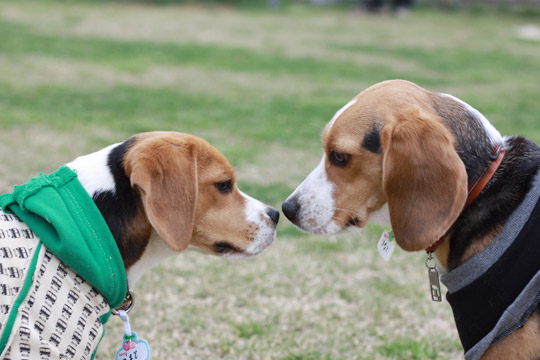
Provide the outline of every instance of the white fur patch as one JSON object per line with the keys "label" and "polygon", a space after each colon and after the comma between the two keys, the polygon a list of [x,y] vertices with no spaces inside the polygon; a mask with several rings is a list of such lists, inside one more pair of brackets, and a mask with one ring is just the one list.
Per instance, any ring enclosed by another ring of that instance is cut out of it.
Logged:
{"label": "white fur patch", "polygon": [[328,181],[325,166],[325,154],[320,163],[308,176],[289,197],[289,199],[295,198],[300,207],[297,217],[297,225],[302,229],[309,232],[319,234],[332,234],[340,231],[341,227],[333,220],[335,203],[333,197],[334,184]]}
{"label": "white fur patch", "polygon": [[[355,226],[340,227],[334,220],[334,214],[336,210],[333,195],[336,186],[331,182],[328,179],[325,167],[325,157],[324,155],[320,163],[297,188],[289,197],[286,201],[293,199],[299,204],[299,208],[296,218],[295,224],[301,229],[308,232],[316,234],[334,234],[344,230],[351,231],[361,231],[362,229]],[[383,226],[390,226],[390,216],[387,202],[379,209],[371,213],[369,220],[372,223]]]}
{"label": "white fur patch", "polygon": [[335,122],[346,110],[357,102],[357,98],[354,98],[351,100],[344,106],[335,113],[330,122],[328,126],[328,131],[331,129]]}
{"label": "white fur patch", "polygon": [[132,290],[135,284],[145,272],[166,258],[176,254],[178,254],[169,248],[159,236],[155,230],[152,230],[152,234],[146,247],[141,257],[131,266],[127,272],[128,288]]}
{"label": "white fur patch", "polygon": [[121,144],[113,144],[103,149],[93,153],[79,157],[66,165],[76,172],[79,180],[90,196],[91,198],[97,193],[107,191],[115,192],[116,188],[113,176],[108,165],[108,157],[113,148]]}
{"label": "white fur patch", "polygon": [[390,227],[391,225],[389,210],[388,203],[385,203],[381,208],[375,211],[370,214],[369,222],[385,227]]}
{"label": "white fur patch", "polygon": [[458,98],[454,96],[447,94],[440,94],[440,96],[450,98],[463,105],[466,109],[472,116],[480,121],[485,129],[491,141],[492,145],[502,144],[503,140],[500,133],[489,121],[486,117],[477,110],[470,105]]}
{"label": "white fur patch", "polygon": [[[246,204],[244,213],[247,221],[257,226],[257,231],[251,243],[245,251],[244,253],[248,256],[256,255],[261,252],[273,242],[275,238],[275,225],[267,213],[269,209],[266,205],[259,201],[240,191],[241,195],[246,199],[245,205]],[[243,254],[233,255],[224,255],[230,257],[243,257]]]}

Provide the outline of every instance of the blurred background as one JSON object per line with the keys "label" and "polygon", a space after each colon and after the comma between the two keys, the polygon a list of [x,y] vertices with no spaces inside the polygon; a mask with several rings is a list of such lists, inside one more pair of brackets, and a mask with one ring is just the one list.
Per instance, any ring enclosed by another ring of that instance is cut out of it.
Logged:
{"label": "blurred background", "polygon": [[[159,130],[185,131],[204,138],[224,153],[237,171],[241,190],[277,207],[321,159],[320,132],[333,114],[359,92],[378,81],[396,78],[411,80],[430,90],[453,94],[477,108],[505,135],[524,135],[540,144],[540,0],[346,0],[110,1],[0,1],[0,191],[5,192],[41,172],[49,173],[75,157],[124,140],[136,132]],[[154,359],[459,359],[463,356],[448,303],[431,303],[423,254],[408,254],[398,249],[386,264],[375,249],[382,229],[370,225],[363,233],[321,238],[300,233],[282,217],[276,242],[258,257],[237,262],[188,252],[169,259],[143,276],[135,288],[138,303],[131,313],[132,328],[151,345]],[[119,318],[110,319],[97,359],[111,359],[121,344],[123,328]]]}

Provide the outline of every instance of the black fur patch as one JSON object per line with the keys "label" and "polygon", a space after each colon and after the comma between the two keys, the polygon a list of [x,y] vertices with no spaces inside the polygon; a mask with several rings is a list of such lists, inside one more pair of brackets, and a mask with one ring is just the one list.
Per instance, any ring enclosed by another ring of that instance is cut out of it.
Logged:
{"label": "black fur patch", "polygon": [[225,241],[221,241],[213,245],[212,247],[215,252],[221,254],[227,254],[233,252],[241,252],[243,251],[239,248]]}
{"label": "black fur patch", "polygon": [[530,189],[532,181],[540,166],[540,149],[536,144],[521,137],[514,137],[507,140],[507,152],[498,170],[488,185],[481,194],[462,214],[455,223],[452,229],[452,236],[450,242],[450,251],[448,259],[449,271],[461,265],[463,255],[471,244],[482,239],[500,226],[504,224],[508,218],[519,205]]}
{"label": "black fur patch", "polygon": [[[506,141],[507,152],[499,168],[491,180],[478,197],[458,218],[451,229],[450,250],[448,261],[449,271],[462,264],[463,256],[469,247],[476,241],[480,241],[505,223],[509,216],[520,203],[529,189],[533,178],[540,165],[540,149],[533,143],[521,137],[514,137]],[[493,145],[481,121],[460,103],[453,99],[446,97],[438,96],[433,98],[433,104],[434,108],[455,137],[456,141],[456,150],[464,164],[467,172],[469,185],[473,184],[484,172],[492,160]]]}
{"label": "black fur patch", "polygon": [[443,120],[448,129],[452,132],[456,139],[456,149],[467,170],[468,180],[468,184],[471,184],[480,177],[487,166],[491,163],[491,159],[490,155],[493,150],[493,146],[480,119],[477,118],[467,110],[464,106],[453,99],[439,96],[434,99],[434,107],[438,114]]}
{"label": "black fur patch", "polygon": [[380,127],[376,126],[375,126],[373,128],[368,131],[364,137],[362,144],[362,147],[369,151],[377,154],[381,153],[380,129]]}
{"label": "black fur patch", "polygon": [[126,174],[123,165],[123,159],[127,151],[136,138],[130,138],[113,149],[110,153],[108,159],[108,166],[113,176],[116,187],[115,192],[111,191],[107,191],[95,194],[93,199],[108,225],[112,234],[115,239],[125,264],[126,268],[132,265],[141,255],[146,245],[146,241],[133,241],[133,239],[128,239],[125,232],[126,227],[134,220],[141,206],[139,195],[131,186],[130,180]]}

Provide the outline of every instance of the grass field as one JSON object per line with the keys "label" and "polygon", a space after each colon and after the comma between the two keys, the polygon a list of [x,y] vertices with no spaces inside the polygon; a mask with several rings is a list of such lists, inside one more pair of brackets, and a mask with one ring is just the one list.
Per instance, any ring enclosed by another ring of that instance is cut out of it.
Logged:
{"label": "grass field", "polygon": [[[537,36],[539,19],[486,12],[468,13],[419,10],[402,19],[384,15],[371,17],[354,11],[313,9],[293,5],[280,12],[235,9],[230,7],[164,6],[130,3],[0,1],[0,189],[3,193],[41,171],[48,172],[77,156],[123,140],[135,132],[155,130],[178,130],[204,137],[221,150],[238,170],[240,189],[277,207],[320,159],[320,132],[333,113],[364,88],[376,82],[393,78],[410,79],[429,89],[454,94],[481,110],[504,134],[522,134],[540,143],[540,40]],[[256,258],[243,261],[230,261],[188,252],[167,260],[144,276],[135,288],[137,304],[131,315],[133,329],[149,341],[155,359],[275,359],[290,360],[385,359],[460,359],[462,352],[448,304],[430,302],[423,255],[396,251],[389,263],[382,262],[375,248],[381,229],[370,227],[360,235],[344,235],[321,238],[302,234],[282,219],[276,243]],[[110,319],[97,359],[112,359],[123,335],[120,319]]]}

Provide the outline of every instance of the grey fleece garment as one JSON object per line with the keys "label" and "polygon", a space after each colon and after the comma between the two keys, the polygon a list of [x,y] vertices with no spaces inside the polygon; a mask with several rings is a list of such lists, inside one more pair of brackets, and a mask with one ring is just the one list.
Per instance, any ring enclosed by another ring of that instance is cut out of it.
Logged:
{"label": "grey fleece garment", "polygon": [[[540,175],[537,173],[533,182],[531,189],[517,209],[511,215],[501,231],[490,245],[481,252],[476,254],[470,259],[452,271],[441,276],[441,281],[448,289],[449,294],[455,293],[476,280],[492,266],[505,252],[514,241],[528,220],[540,197]],[[523,325],[527,318],[537,305],[539,300],[537,297],[540,292],[540,271],[531,280],[511,305],[507,309],[500,318],[493,329],[483,338],[465,353],[465,360],[471,360],[479,359],[487,349]]]}

